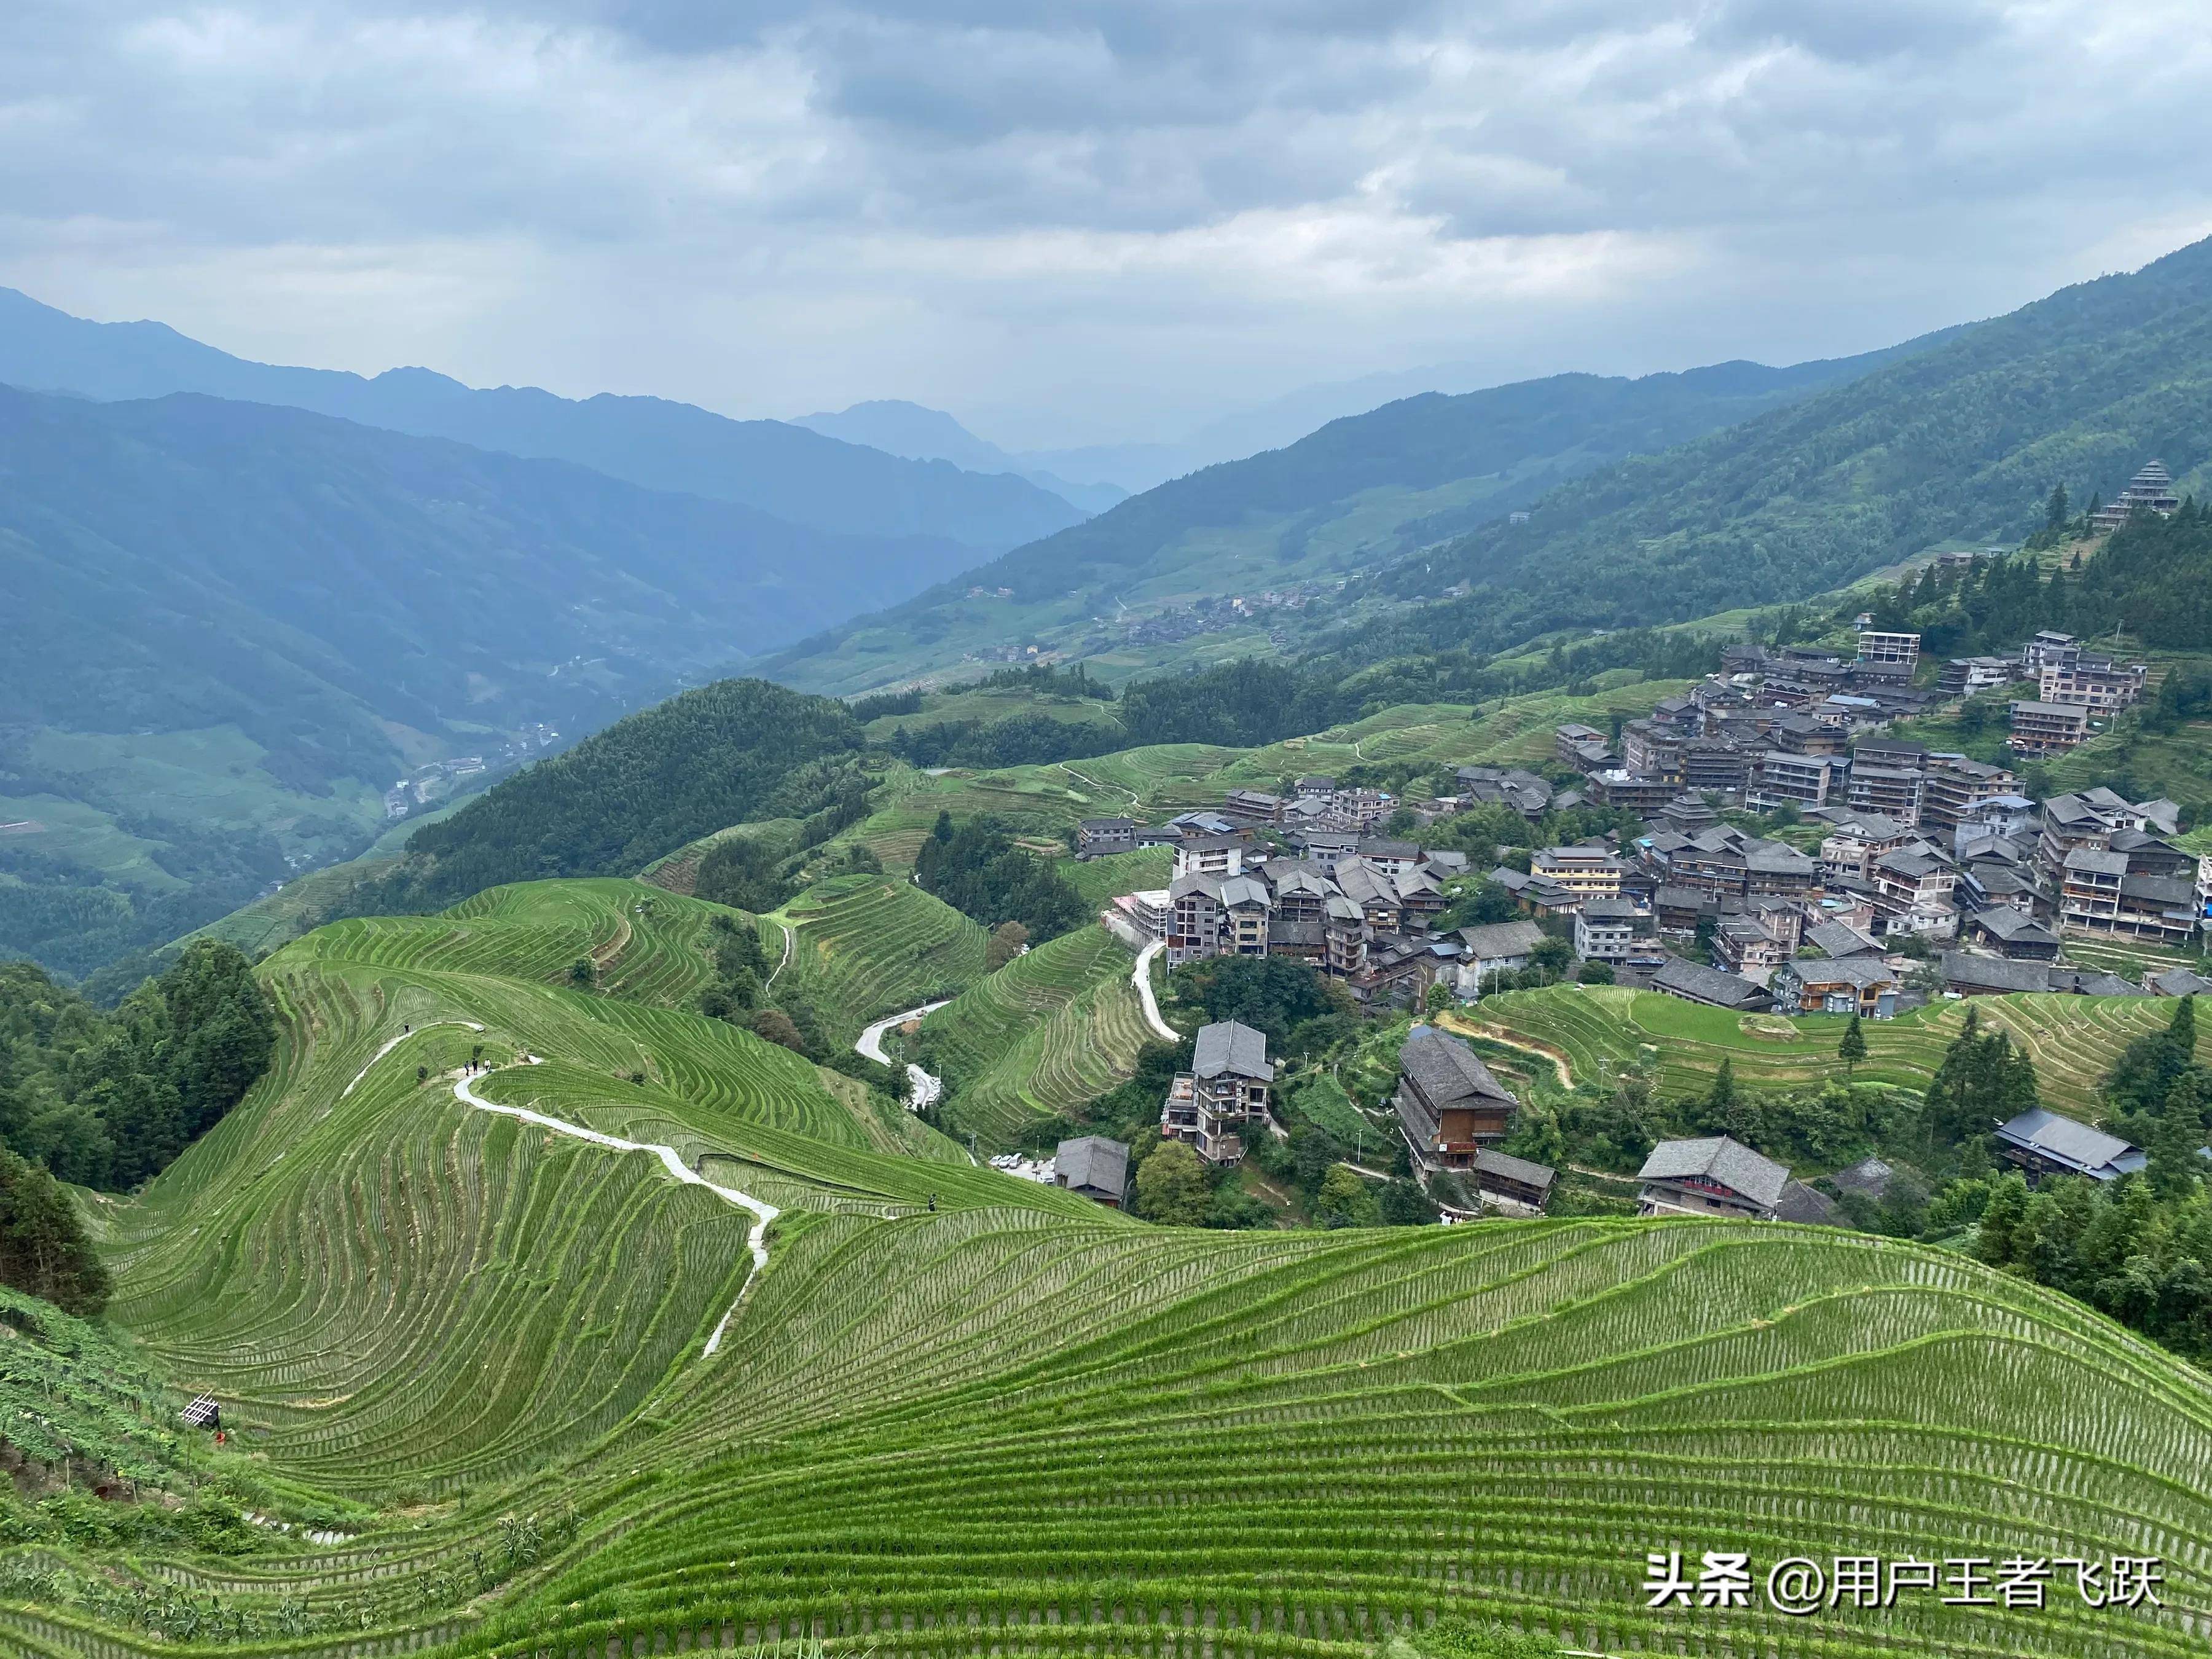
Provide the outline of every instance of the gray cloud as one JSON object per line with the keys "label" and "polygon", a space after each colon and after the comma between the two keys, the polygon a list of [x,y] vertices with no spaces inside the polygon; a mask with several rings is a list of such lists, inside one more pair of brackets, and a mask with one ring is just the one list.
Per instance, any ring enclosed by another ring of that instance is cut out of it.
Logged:
{"label": "gray cloud", "polygon": [[947,404],[1021,445],[1171,432],[1304,382],[1442,360],[1500,378],[1571,367],[1639,371],[1741,354],[1777,358],[1856,349],[2010,304],[2191,238],[2209,221],[2203,83],[2212,47],[2176,0],[1869,0],[1826,7],[1784,0],[1384,0],[1356,8],[1311,0],[1087,0],[1049,9],[997,0],[721,3],[717,0],[30,0],[0,61],[0,278],[87,315],[153,315],[243,354],[364,368],[425,361],[476,380],[666,392],[743,413],[784,413],[886,394]]}

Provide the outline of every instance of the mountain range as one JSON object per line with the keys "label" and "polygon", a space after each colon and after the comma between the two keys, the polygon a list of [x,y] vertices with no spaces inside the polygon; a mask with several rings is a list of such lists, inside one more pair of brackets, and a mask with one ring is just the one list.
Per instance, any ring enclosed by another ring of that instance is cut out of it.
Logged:
{"label": "mountain range", "polygon": [[0,952],[24,952],[75,973],[230,909],[293,868],[356,852],[386,819],[382,793],[397,775],[441,757],[497,750],[527,727],[578,736],[723,665],[843,617],[858,592],[899,593],[967,564],[975,550],[946,538],[850,535],[807,527],[729,501],[645,489],[566,462],[520,458],[279,407],[187,394],[112,404],[0,387],[0,568],[14,625],[0,664]]}
{"label": "mountain range", "polygon": [[775,659],[769,672],[808,688],[849,692],[939,670],[1012,638],[1145,667],[1121,647],[1147,635],[1146,622],[1210,599],[1280,587],[1332,588],[1400,556],[1533,503],[1564,480],[1632,454],[1659,451],[1808,398],[1939,343],[1941,334],[1872,354],[1780,368],[1738,362],[1632,380],[1575,373],[1453,396],[1426,392],[1334,422],[1288,446],[1171,480],[1088,520],[1005,555],[882,615],[860,619]]}
{"label": "mountain range", "polygon": [[2132,272],[2081,283],[1942,339],[1822,394],[1663,453],[1636,455],[1591,471],[1534,502],[1526,524],[1492,521],[1396,562],[1376,580],[1380,592],[1407,599],[1466,584],[1468,597],[1378,627],[1379,650],[1446,643],[1492,648],[1554,629],[1623,626],[1803,597],[1947,543],[2014,542],[2043,522],[2045,497],[2062,484],[2075,501],[2112,497],[2148,459],[2165,459],[2184,492],[2206,483],[2212,449],[2212,240],[2201,240]]}
{"label": "mountain range", "polygon": [[1089,513],[1101,512],[1127,498],[1131,491],[1111,481],[1073,483],[1036,464],[1034,458],[1012,453],[972,433],[949,413],[902,400],[873,400],[854,404],[841,411],[818,413],[798,418],[792,423],[823,434],[908,459],[945,460],[973,473],[1015,473]]}
{"label": "mountain range", "polygon": [[[2106,495],[2154,455],[2189,489],[2212,453],[2212,243],[2196,244],[2134,273],[2076,286],[2012,313],[1859,356],[1776,368],[1741,362],[1634,380],[1572,374],[1460,394],[1423,393],[1333,422],[1285,447],[1172,479],[1091,518],[1028,478],[895,454],[787,422],[738,422],[659,400],[476,391],[421,370],[362,377],[245,363],[154,324],[94,325],[0,293],[0,378],[50,388],[0,392],[0,576],[25,623],[0,670],[0,946],[76,973],[237,903],[287,872],[356,852],[385,823],[382,793],[398,773],[556,727],[565,742],[684,684],[738,665],[809,691],[848,694],[1045,653],[1086,659],[1109,681],[1247,654],[1325,656],[1334,672],[1423,652],[1496,652],[1546,637],[1801,599],[1939,545],[2017,538],[2054,484]],[[920,405],[869,404],[817,420],[902,447],[948,450],[975,468],[1028,464]]]}
{"label": "mountain range", "polygon": [[1002,472],[970,473],[942,460],[907,459],[779,421],[730,419],[693,405],[653,398],[603,394],[579,401],[528,386],[477,389],[422,368],[397,368],[375,376],[250,362],[193,340],[158,322],[95,323],[69,315],[11,289],[0,289],[0,384],[115,401],[183,392],[295,407],[368,425],[530,458],[569,461],[637,485],[738,503],[807,527],[844,534],[936,538],[993,554],[1079,521],[1085,513],[1028,480]]}

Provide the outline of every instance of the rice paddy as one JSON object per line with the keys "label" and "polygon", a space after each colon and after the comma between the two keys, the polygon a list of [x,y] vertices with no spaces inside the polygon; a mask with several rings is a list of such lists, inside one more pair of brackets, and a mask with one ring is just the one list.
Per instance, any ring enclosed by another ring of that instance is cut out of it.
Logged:
{"label": "rice paddy", "polygon": [[[1848,1018],[1824,1014],[1787,1018],[1740,1015],[1650,991],[1565,985],[1493,994],[1446,1021],[1455,1028],[1538,1052],[1566,1066],[1573,1081],[1602,1084],[1649,1047],[1656,1050],[1662,1092],[1679,1096],[1704,1092],[1725,1057],[1740,1084],[1759,1087],[1795,1087],[1844,1075],[1836,1052]],[[2003,1028],[2035,1062],[2042,1097],[2055,1109],[2087,1114],[2095,1110],[2097,1085],[2129,1041],[2166,1025],[2172,1006],[2158,999],[2028,994],[1972,1000],[1971,1006],[1986,1027]],[[1964,1022],[1968,1003],[1938,1001],[1887,1020],[1863,1023],[1869,1053],[1853,1073],[1858,1080],[1917,1089],[1925,1088]]]}
{"label": "rice paddy", "polygon": [[[176,1387],[211,1390],[273,1491],[347,1516],[337,1542],[263,1529],[234,1549],[0,1545],[0,1648],[39,1655],[650,1655],[806,1638],[854,1653],[1352,1659],[1447,1614],[1499,1620],[1578,1652],[1822,1655],[1824,1659],[2197,1655],[2212,1632],[2212,1389],[2202,1375],[2075,1304],[1944,1251],[1832,1231],[1720,1221],[1553,1220],[1286,1234],[1161,1230],[968,1163],[943,1137],[897,1138],[801,1059],[679,1006],[697,959],[690,900],[629,884],[554,883],[505,890],[449,915],[325,927],[264,965],[285,1024],[278,1064],[242,1105],[110,1222],[115,1321]],[[1777,1560],[1867,1554],[1920,1560],[2158,1557],[2160,1607],[2089,1608],[2059,1565],[2043,1607],[1950,1605],[1934,1591],[1786,1617],[1758,1591]],[[678,1152],[781,1209],[765,1269],[744,1300],[745,1216],[659,1165],[469,1109],[450,1085],[480,1058],[483,1097]],[[1744,1606],[1647,1607],[1646,1556],[1747,1553],[1755,1588]],[[1999,1015],[2051,1051],[2121,1038],[2048,998]],[[1084,934],[1031,953],[1029,977],[1064,991],[1110,957]],[[1668,1014],[1646,1027],[1655,1041],[1747,1055],[1790,1048]],[[793,908],[799,936],[883,895],[863,883]],[[1621,1048],[1618,1007],[1589,1030],[1543,1027],[1591,1062]],[[601,963],[597,992],[566,981],[577,951]],[[969,1010],[1016,1008],[1012,970]],[[1909,1026],[1887,1063],[1911,1069]]]}
{"label": "rice paddy", "polygon": [[941,1112],[947,1128],[961,1135],[971,1131],[992,1146],[1011,1145],[1034,1119],[1066,1116],[1128,1077],[1147,1036],[1139,1001],[1130,980],[1133,955],[1111,933],[1094,923],[1037,946],[979,982],[923,1022],[922,1040],[931,1066],[944,1078],[949,1092]]}
{"label": "rice paddy", "polygon": [[[788,927],[795,935],[790,963],[776,980],[779,993],[794,989],[814,1003],[829,1033],[848,1046],[870,1020],[955,994],[982,977],[986,935],[981,926],[908,881],[895,878],[847,876],[825,882],[793,899],[773,921]],[[779,940],[769,942],[771,963],[781,947]]]}

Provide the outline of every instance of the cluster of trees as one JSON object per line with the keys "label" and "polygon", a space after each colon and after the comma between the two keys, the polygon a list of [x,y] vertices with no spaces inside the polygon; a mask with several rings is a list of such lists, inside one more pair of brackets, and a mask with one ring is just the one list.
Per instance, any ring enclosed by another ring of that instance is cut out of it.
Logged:
{"label": "cluster of trees", "polygon": [[1016,921],[1026,930],[1026,939],[1042,943],[1082,924],[1091,913],[1080,894],[1047,861],[1016,844],[1003,823],[985,816],[956,827],[948,812],[941,811],[933,830],[915,855],[915,875],[923,888],[989,928]]}
{"label": "cluster of trees", "polygon": [[232,1109],[267,1067],[277,1036],[275,1012],[242,954],[225,943],[204,939],[189,945],[165,974],[145,982],[110,1014],[58,986],[32,963],[0,963],[0,1142],[70,1183],[125,1191],[151,1177]]}
{"label": "cluster of trees", "polygon": [[1305,963],[1285,957],[1222,956],[1186,963],[1172,970],[1171,990],[1176,1002],[1201,1010],[1207,1023],[1235,1020],[1267,1035],[1271,1058],[1317,1054],[1359,1030],[1357,1008],[1339,981],[1328,978]]}
{"label": "cluster of trees", "polygon": [[1086,665],[1079,662],[1064,668],[1044,663],[1001,667],[986,675],[978,684],[985,689],[1018,690],[1060,701],[1090,699],[1105,702],[1115,702],[1116,695],[1112,687],[1089,676]]}
{"label": "cluster of trees", "polygon": [[2119,629],[2147,647],[2180,650],[2212,647],[2212,506],[2191,499],[2168,519],[2140,513],[2111,537],[2103,547],[2061,582],[2053,575],[2058,605],[2050,618],[2034,626],[2066,629],[2091,637]]}
{"label": "cluster of trees", "polygon": [[[1377,1183],[1349,1165],[1353,1151],[1316,1124],[1294,1120],[1283,1142],[1263,1132],[1250,1138],[1246,1147],[1246,1162],[1274,1183],[1300,1194],[1310,1214],[1324,1227],[1426,1224],[1437,1219],[1438,1209],[1409,1176],[1402,1146],[1395,1146],[1396,1175]],[[1153,1139],[1136,1169],[1134,1212],[1162,1224],[1236,1230],[1277,1225],[1277,1212],[1247,1188],[1238,1169],[1207,1166],[1185,1141]]]}
{"label": "cluster of trees", "polygon": [[[2055,524],[2027,540],[2020,556],[1981,559],[1966,570],[1948,573],[1931,566],[1879,593],[1869,607],[1879,629],[1918,631],[1926,659],[2008,650],[2040,629],[2063,629],[2093,637],[2119,630],[2148,647],[2199,650],[2212,642],[2212,508],[2189,499],[2170,519],[2140,514],[2087,557],[2079,545],[2045,576],[2038,552],[2079,543],[2091,533],[2087,518]],[[2205,707],[2206,689],[2198,683],[2183,693],[2196,709]],[[2063,487],[2054,492],[2051,511],[2064,512]]]}
{"label": "cluster of trees", "polygon": [[814,1063],[845,1073],[897,1097],[904,1089],[904,1073],[867,1060],[831,1037],[812,1003],[793,988],[771,985],[775,964],[769,961],[757,929],[732,917],[717,915],[709,923],[708,937],[713,953],[714,975],[699,994],[698,1011],[710,1018],[720,1018],[804,1056]]}
{"label": "cluster of trees", "polygon": [[67,1193],[46,1168],[0,1147],[0,1282],[52,1303],[71,1314],[89,1317],[101,1311],[112,1290],[111,1281]]}
{"label": "cluster of trees", "polygon": [[409,839],[407,860],[370,900],[386,911],[437,908],[501,883],[552,877],[628,873],[695,839],[734,823],[783,817],[830,823],[823,838],[857,817],[865,793],[854,766],[817,766],[817,762],[856,755],[863,744],[859,723],[844,703],[754,679],[731,679],[699,688],[628,717],[561,755],[504,781],[446,820],[421,828]]}
{"label": "cluster of trees", "polygon": [[1302,668],[1247,658],[1203,670],[1132,684],[1122,692],[1120,712],[1129,744],[1197,743],[1244,747],[1264,745],[1289,736],[1321,730],[1358,711],[1361,697],[1341,684],[1339,675],[1326,668]]}
{"label": "cluster of trees", "polygon": [[2062,567],[2045,579],[2033,552],[2017,556],[1985,557],[1960,571],[1942,570],[1933,564],[1878,592],[1865,606],[1878,629],[1920,632],[1923,659],[1936,661],[1950,656],[1992,653],[2014,647],[2041,628],[2068,628],[2074,584]]}
{"label": "cluster of trees", "polygon": [[2147,1149],[2149,1166],[2142,1174],[2106,1183],[2067,1177],[2046,1177],[2031,1190],[2018,1173],[1991,1179],[1978,1173],[1951,1183],[1931,1209],[1931,1219],[1978,1220],[1974,1252],[1984,1261],[2078,1297],[2151,1338],[2201,1363],[2212,1358],[2212,1198],[2201,1149],[2212,1133],[2212,1071],[2197,1062],[2194,999],[2183,999],[2166,1030],[2138,1038],[2125,1049],[2104,1084],[2110,1128]]}
{"label": "cluster of trees", "polygon": [[1502,803],[1479,803],[1438,819],[1420,831],[1421,844],[1431,850],[1455,850],[1466,853],[1471,872],[1484,872],[1504,861],[1526,870],[1527,857],[1514,859],[1511,854],[1548,846],[1572,844],[1595,837],[1619,834],[1629,836],[1641,832],[1642,822],[1628,810],[1591,804],[1545,813],[1533,822]]}
{"label": "cluster of trees", "polygon": [[21,962],[0,964],[0,1281],[78,1314],[97,1313],[109,1291],[107,1279],[62,1182],[111,1190],[127,1190],[157,1173],[232,1109],[267,1068],[277,1036],[276,1013],[243,956],[229,945],[205,940],[191,943],[162,976],[146,981],[111,1014],[56,984],[38,966]]}
{"label": "cluster of trees", "polygon": [[1039,709],[1010,714],[993,720],[949,720],[911,728],[901,724],[884,744],[888,751],[916,768],[941,766],[984,768],[1047,763],[1103,754],[1129,746],[1131,739],[1119,725],[1102,721],[1057,720]]}

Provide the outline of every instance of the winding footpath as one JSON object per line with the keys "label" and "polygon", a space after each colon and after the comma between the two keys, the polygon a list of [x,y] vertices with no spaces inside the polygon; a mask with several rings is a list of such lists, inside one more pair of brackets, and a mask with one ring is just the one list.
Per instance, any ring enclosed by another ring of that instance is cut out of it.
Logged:
{"label": "winding footpath", "polygon": [[[854,1046],[862,1057],[888,1066],[893,1063],[882,1047],[884,1036],[893,1028],[912,1019],[918,1019],[949,1005],[950,999],[928,1003],[885,1018],[867,1026]],[[908,1108],[917,1111],[935,1103],[943,1094],[943,1080],[911,1061],[905,1067],[911,1085]]]}
{"label": "winding footpath", "polygon": [[[511,1117],[618,1152],[647,1152],[657,1157],[671,1176],[682,1184],[698,1186],[757,1218],[747,1239],[753,1262],[745,1281],[705,1346],[704,1355],[712,1357],[718,1350],[730,1321],[767,1264],[766,1230],[781,1213],[779,1208],[740,1191],[710,1182],[690,1167],[672,1147],[661,1143],[641,1143],[595,1131],[536,1111],[488,1101],[474,1091],[471,1077],[465,1073],[454,1080],[453,1091],[456,1099],[480,1111]],[[540,1063],[537,1057],[525,1056],[528,1064]]]}
{"label": "winding footpath", "polygon": [[1164,948],[1164,941],[1153,940],[1139,951],[1132,977],[1133,985],[1139,995],[1146,1021],[1155,1035],[1168,1042],[1179,1043],[1182,1040],[1181,1035],[1164,1022],[1159,1012],[1149,975],[1151,963]]}
{"label": "winding footpath", "polygon": [[374,1066],[396,1048],[420,1031],[443,1026],[461,1026],[480,1033],[486,1028],[477,1022],[457,1019],[431,1021],[423,1025],[409,1027],[383,1044],[361,1068],[341,1092],[341,1099],[349,1096]]}

